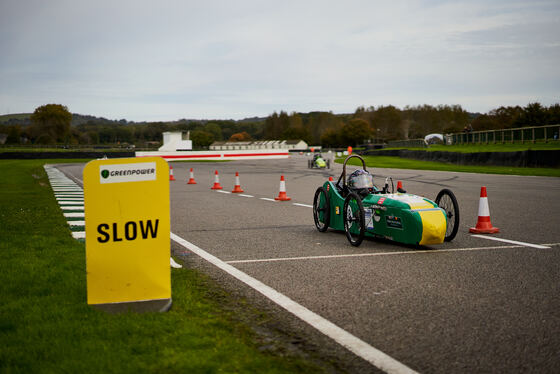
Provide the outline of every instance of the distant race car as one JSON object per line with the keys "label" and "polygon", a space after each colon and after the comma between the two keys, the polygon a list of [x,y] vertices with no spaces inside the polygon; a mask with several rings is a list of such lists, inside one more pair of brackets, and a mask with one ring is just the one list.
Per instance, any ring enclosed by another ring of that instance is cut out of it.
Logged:
{"label": "distant race car", "polygon": [[[313,205],[314,222],[319,231],[324,232],[330,227],[336,230],[344,230],[350,243],[355,246],[359,246],[365,237],[382,238],[406,244],[419,245],[431,245],[453,240],[459,227],[459,207],[453,192],[448,189],[442,189],[434,201],[408,193],[400,188],[395,192],[392,178],[386,178],[384,187],[380,189],[373,184],[373,177],[366,169],[365,161],[359,155],[350,155],[344,161],[342,173],[337,182],[328,181],[316,190]],[[347,162],[353,158],[357,158],[362,161],[363,168],[355,171],[347,178],[346,171]],[[388,187],[391,179],[391,189]]]}
{"label": "distant race car", "polygon": [[311,159],[308,159],[308,168],[326,168],[330,169],[330,159],[324,160],[321,154],[314,154]]}

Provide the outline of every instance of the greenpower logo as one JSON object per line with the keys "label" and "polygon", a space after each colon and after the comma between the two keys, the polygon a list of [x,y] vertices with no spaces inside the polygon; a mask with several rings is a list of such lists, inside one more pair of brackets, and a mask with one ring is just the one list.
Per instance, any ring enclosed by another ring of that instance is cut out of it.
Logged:
{"label": "greenpower logo", "polygon": [[101,184],[112,183],[139,182],[144,181],[151,181],[156,180],[156,162],[135,162],[137,163],[101,165],[99,167],[99,176]]}

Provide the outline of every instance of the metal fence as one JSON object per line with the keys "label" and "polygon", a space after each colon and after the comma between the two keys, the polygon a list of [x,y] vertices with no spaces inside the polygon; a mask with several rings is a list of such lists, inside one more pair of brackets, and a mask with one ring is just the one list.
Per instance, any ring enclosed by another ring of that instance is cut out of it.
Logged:
{"label": "metal fence", "polygon": [[551,125],[535,127],[528,127],[509,129],[505,129],[457,133],[446,135],[447,140],[447,144],[494,144],[499,143],[503,144],[508,143],[529,143],[542,142],[547,143],[553,141],[558,141],[560,136],[560,124],[555,125]]}

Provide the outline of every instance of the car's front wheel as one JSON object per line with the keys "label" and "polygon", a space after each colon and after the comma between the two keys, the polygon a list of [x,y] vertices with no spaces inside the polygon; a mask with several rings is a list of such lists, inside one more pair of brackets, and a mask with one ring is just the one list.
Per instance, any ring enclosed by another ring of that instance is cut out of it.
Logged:
{"label": "car's front wheel", "polygon": [[344,202],[343,211],[344,230],[349,241],[353,246],[359,246],[363,240],[365,233],[365,217],[364,208],[360,197],[352,191],[346,198]]}
{"label": "car's front wheel", "polygon": [[460,215],[459,214],[459,208],[457,200],[455,196],[451,190],[447,189],[442,189],[438,194],[435,200],[436,204],[445,211],[447,223],[447,228],[444,241],[452,241],[455,237],[458,231]]}
{"label": "car's front wheel", "polygon": [[330,204],[329,195],[323,187],[319,187],[316,191],[314,198],[313,205],[313,215],[315,224],[317,228],[320,232],[325,232],[328,228],[330,221]]}

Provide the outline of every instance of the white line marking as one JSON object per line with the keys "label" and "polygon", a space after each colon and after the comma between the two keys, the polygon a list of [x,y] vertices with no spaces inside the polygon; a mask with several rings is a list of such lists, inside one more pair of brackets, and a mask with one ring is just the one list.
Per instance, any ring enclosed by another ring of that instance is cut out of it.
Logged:
{"label": "white line marking", "polygon": [[232,193],[231,192],[222,190],[217,190],[216,192],[228,194]]}
{"label": "white line marking", "polygon": [[417,373],[408,367],[341,328],[317,314],[313,312],[270,287],[232,266],[176,235],[171,233],[171,239],[239,280],[262,294],[291,313],[318,330],[335,341],[380,369],[388,373]]}
{"label": "white line marking", "polygon": [[63,213],[64,217],[70,218],[72,217],[79,218],[83,218],[85,217],[85,213]]}
{"label": "white line marking", "polygon": [[384,252],[371,253],[351,254],[332,255],[312,256],[276,258],[245,260],[239,260],[225,261],[229,264],[240,263],[249,263],[266,262],[283,261],[306,260],[340,258],[363,257],[377,256],[400,255],[412,254],[431,253],[450,252],[473,251],[493,249],[498,249],[521,248],[521,245],[513,245],[511,246],[502,246],[480,247],[467,248],[445,249],[436,249],[424,250],[406,251]]}
{"label": "white line marking", "polygon": [[252,195],[242,194],[237,195],[239,196],[251,198],[255,197]]}
{"label": "white line marking", "polygon": [[535,244],[522,242],[499,238],[481,235],[471,235],[471,236],[485,239],[499,241],[514,244],[519,244],[517,245],[532,247],[542,249],[544,249],[551,248],[546,246],[542,245]]}
{"label": "white line marking", "polygon": [[313,206],[312,205],[297,203],[293,203],[293,205],[305,207],[309,208],[313,208]]}
{"label": "white line marking", "polygon": [[82,206],[64,206],[60,208],[62,209],[60,210],[65,211],[83,211],[84,209],[84,207]]}
{"label": "white line marking", "polygon": [[85,232],[81,231],[79,232],[72,232],[72,237],[75,239],[85,239]]}
{"label": "white line marking", "polygon": [[269,198],[258,198],[262,200],[276,202],[276,200]]}
{"label": "white line marking", "polygon": [[85,221],[67,221],[70,226],[85,226]]}

